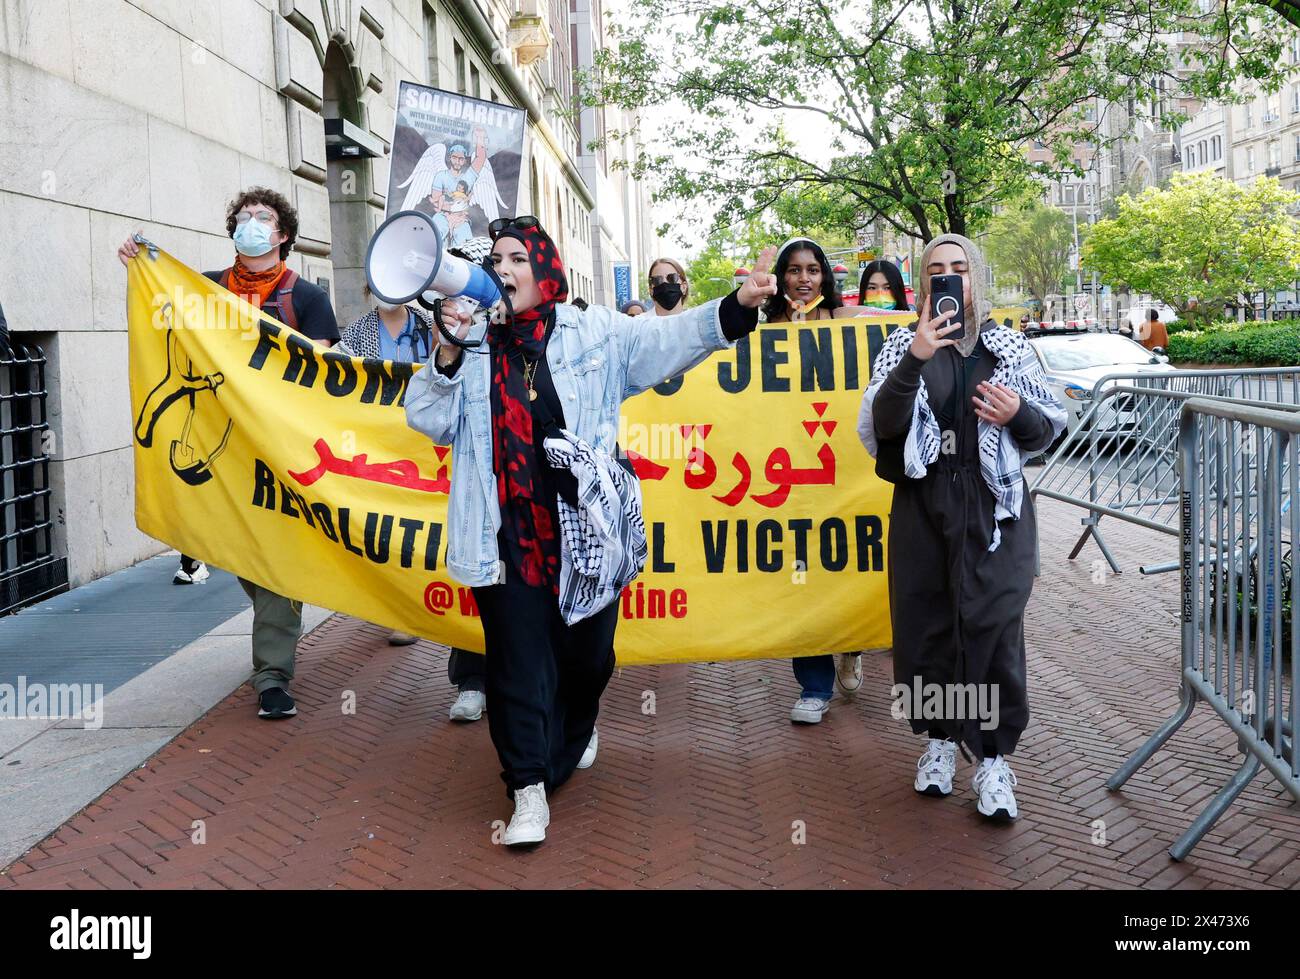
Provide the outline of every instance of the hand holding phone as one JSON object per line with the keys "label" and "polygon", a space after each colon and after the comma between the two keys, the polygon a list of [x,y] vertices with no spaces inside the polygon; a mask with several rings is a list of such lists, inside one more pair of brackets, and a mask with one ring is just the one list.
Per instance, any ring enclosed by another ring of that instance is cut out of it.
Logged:
{"label": "hand holding phone", "polygon": [[964,278],[957,274],[940,274],[931,276],[929,282],[929,305],[931,319],[937,319],[947,314],[947,326],[956,328],[945,334],[947,338],[955,340],[964,339],[966,327],[965,320]]}

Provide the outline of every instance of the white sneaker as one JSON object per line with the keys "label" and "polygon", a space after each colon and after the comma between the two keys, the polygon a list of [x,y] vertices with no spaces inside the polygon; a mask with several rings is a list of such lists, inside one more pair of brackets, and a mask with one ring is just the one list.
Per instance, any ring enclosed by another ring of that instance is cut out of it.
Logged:
{"label": "white sneaker", "polygon": [[461,690],[448,715],[452,721],[471,722],[480,719],[485,709],[486,699],[484,692],[475,690]]}
{"label": "white sneaker", "polygon": [[829,701],[818,698],[801,697],[796,703],[792,709],[790,717],[792,722],[808,724],[818,724],[829,707]]}
{"label": "white sneaker", "polygon": [[847,696],[853,694],[860,688],[862,681],[861,654],[837,654],[835,658],[836,662],[836,681],[841,693]]}
{"label": "white sneaker", "polygon": [[1003,756],[999,755],[996,759],[981,761],[972,781],[973,788],[978,794],[977,810],[989,819],[1011,820],[1018,818],[1018,810],[1013,791],[1017,784],[1016,776]]}
{"label": "white sneaker", "polygon": [[194,584],[201,583],[207,580],[210,576],[209,572],[204,563],[199,562],[193,572],[186,572],[183,565],[179,566],[173,578],[173,584]]}
{"label": "white sneaker", "polygon": [[594,727],[590,741],[577,765],[577,769],[587,769],[591,767],[596,759],[598,747],[598,734]]}
{"label": "white sneaker", "polygon": [[544,784],[540,782],[514,791],[515,812],[503,836],[503,843],[508,846],[515,846],[541,843],[545,838],[545,831],[549,823],[549,809],[546,799]]}
{"label": "white sneaker", "polygon": [[926,751],[917,762],[917,773],[914,784],[915,789],[918,793],[941,797],[949,795],[952,791],[952,784],[955,773],[958,746],[955,742],[930,738]]}

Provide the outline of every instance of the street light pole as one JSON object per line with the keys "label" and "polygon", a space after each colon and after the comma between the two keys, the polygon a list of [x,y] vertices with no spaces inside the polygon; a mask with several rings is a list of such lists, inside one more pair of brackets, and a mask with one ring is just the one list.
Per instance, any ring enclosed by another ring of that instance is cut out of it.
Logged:
{"label": "street light pole", "polygon": [[1082,292],[1081,264],[1080,259],[1080,246],[1077,221],[1078,207],[1078,191],[1082,185],[1081,183],[1072,183],[1072,218],[1074,253],[1073,257],[1076,276],[1076,295]]}

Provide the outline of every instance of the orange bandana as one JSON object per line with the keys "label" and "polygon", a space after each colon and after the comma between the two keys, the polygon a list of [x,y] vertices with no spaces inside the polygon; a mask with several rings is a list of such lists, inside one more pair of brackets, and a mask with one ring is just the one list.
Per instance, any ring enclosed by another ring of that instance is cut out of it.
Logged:
{"label": "orange bandana", "polygon": [[266,301],[285,272],[285,265],[282,260],[268,270],[260,272],[252,272],[243,264],[242,257],[237,257],[230,275],[230,291],[251,301],[260,308]]}

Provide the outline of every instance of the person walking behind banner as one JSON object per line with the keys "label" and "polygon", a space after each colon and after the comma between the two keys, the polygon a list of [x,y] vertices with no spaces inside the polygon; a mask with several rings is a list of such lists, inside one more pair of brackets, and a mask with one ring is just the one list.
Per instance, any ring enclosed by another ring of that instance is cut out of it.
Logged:
{"label": "person walking behind banner", "polygon": [[[830,320],[843,303],[828,260],[821,246],[808,238],[793,238],[783,244],[777,254],[775,276],[780,290],[765,303],[764,310],[767,323],[803,322],[807,320]],[[837,683],[845,696],[851,696],[860,688],[862,677],[860,651],[835,656],[824,654],[791,658],[791,666],[801,689],[799,697],[791,711],[791,721],[795,723],[819,724],[829,707]]]}
{"label": "person walking behind banner", "polygon": [[896,312],[906,312],[911,310],[906,295],[906,287],[898,266],[891,261],[878,259],[868,263],[862,271],[859,287],[859,306],[841,306],[832,312],[836,318],[870,315],[886,315]]}
{"label": "person walking behind banner", "polygon": [[[426,363],[436,345],[433,340],[433,321],[430,314],[416,307],[389,304],[373,297],[368,284],[363,291],[376,304],[372,310],[343,329],[338,348],[349,355],[410,363]],[[448,679],[457,689],[457,697],[449,712],[450,720],[470,722],[480,719],[485,707],[484,656],[452,646],[448,659]],[[471,261],[480,261],[490,249],[490,239],[475,238],[448,252]],[[397,630],[391,630],[387,640],[391,646],[413,645],[419,637]]]}
{"label": "person walking behind banner", "polygon": [[643,315],[646,311],[646,305],[643,301],[635,299],[630,299],[623,303],[619,310],[622,314],[632,317]]}
{"label": "person walking behind banner", "polygon": [[646,279],[650,287],[653,306],[644,312],[654,316],[664,316],[675,315],[685,310],[690,292],[688,277],[682,265],[674,259],[664,257],[656,259],[651,265]]}
{"label": "person walking behind banner", "polygon": [[[233,266],[204,275],[272,316],[286,326],[327,347],[339,339],[338,325],[327,292],[286,267],[285,262],[298,235],[298,214],[284,196],[266,187],[249,187],[227,205],[226,232],[233,240],[237,253]],[[296,648],[301,629],[302,604],[242,578],[238,581],[253,604],[252,662],[254,670],[251,683],[259,698],[258,717],[273,720],[295,715],[298,710],[287,689],[293,677]],[[140,247],[129,237],[117,251],[124,267],[137,255]]]}
{"label": "person walking behind banner", "polygon": [[[485,349],[466,352],[442,339],[432,363],[413,377],[406,398],[407,423],[439,444],[452,446],[447,568],[457,580],[472,587],[485,636],[489,727],[515,811],[502,839],[511,846],[542,842],[550,819],[547,797],[577,770],[591,767],[599,749],[596,722],[600,698],[615,667],[614,636],[619,614],[616,590],[605,588],[604,603],[579,620],[561,611],[561,596],[569,610],[572,525],[560,526],[560,506],[574,509],[579,483],[573,472],[547,464],[546,434],[564,428],[576,435],[588,463],[603,456],[601,491],[611,470],[622,473],[613,457],[622,401],[698,364],[757,327],[757,305],[776,286],[766,270],[770,252],[740,291],[672,318],[630,318],[598,305],[582,312],[565,303],[569,287],[561,256],[534,216],[494,220],[491,259],[513,312],[490,325]],[[444,314],[462,338],[468,332],[469,318],[451,303]]]}
{"label": "person walking behind banner", "polygon": [[[862,403],[858,432],[868,452],[877,459],[877,473],[894,484],[888,544],[890,606],[894,628],[894,695],[915,733],[928,733],[929,742],[917,765],[914,787],[919,794],[950,795],[959,744],[981,759],[973,781],[979,813],[989,818],[1016,819],[1015,776],[1007,762],[1028,722],[1023,618],[1033,583],[1036,524],[1022,468],[1025,460],[1050,444],[1066,425],[1065,413],[1046,384],[1043,372],[1025,336],[993,323],[985,296],[986,264],[978,247],[963,235],[945,234],[930,241],[922,255],[918,295],[919,323],[892,331],[879,352]],[[940,274],[962,277],[966,333],[957,340],[951,312],[931,320],[929,301],[931,277]],[[930,718],[931,690],[945,691],[942,702],[967,705],[950,716]]]}

